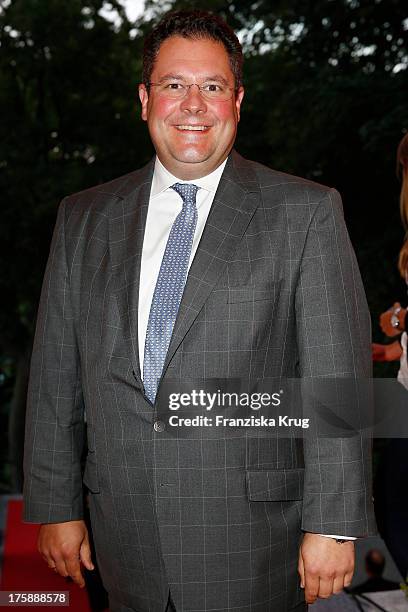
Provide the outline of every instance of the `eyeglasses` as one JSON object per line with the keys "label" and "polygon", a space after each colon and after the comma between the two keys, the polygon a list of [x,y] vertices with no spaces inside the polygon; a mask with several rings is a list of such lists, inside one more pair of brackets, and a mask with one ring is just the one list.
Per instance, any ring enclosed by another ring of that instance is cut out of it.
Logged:
{"label": "eyeglasses", "polygon": [[190,84],[186,84],[176,81],[164,81],[159,83],[147,83],[146,87],[157,87],[158,95],[171,99],[183,99],[192,86],[197,86],[204,99],[211,101],[226,101],[232,99],[235,88],[228,86],[218,82],[208,82],[201,84],[194,83]]}

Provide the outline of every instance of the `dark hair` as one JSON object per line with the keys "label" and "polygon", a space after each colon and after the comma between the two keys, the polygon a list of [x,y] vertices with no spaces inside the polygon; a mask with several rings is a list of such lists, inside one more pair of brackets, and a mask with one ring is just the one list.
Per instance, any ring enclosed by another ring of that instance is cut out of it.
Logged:
{"label": "dark hair", "polygon": [[371,572],[375,576],[379,577],[382,575],[385,565],[385,558],[381,551],[377,549],[371,549],[366,555],[365,561],[367,570]]}
{"label": "dark hair", "polygon": [[146,86],[149,84],[155,61],[161,45],[166,39],[175,36],[196,39],[210,39],[222,43],[228,54],[235,81],[235,87],[239,88],[242,83],[242,71],[243,57],[241,44],[233,30],[219,17],[210,12],[199,10],[184,10],[169,13],[157,24],[145,39],[143,51],[143,82]]}

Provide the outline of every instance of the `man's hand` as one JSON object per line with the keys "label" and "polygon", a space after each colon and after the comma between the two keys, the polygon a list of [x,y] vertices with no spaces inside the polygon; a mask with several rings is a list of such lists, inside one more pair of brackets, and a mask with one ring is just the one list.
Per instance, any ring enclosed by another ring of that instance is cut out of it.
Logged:
{"label": "man's hand", "polygon": [[[390,337],[394,337],[400,334],[405,328],[405,323],[406,309],[401,307],[400,303],[396,302],[392,307],[380,315],[379,322],[383,333]],[[395,312],[399,322],[399,327],[393,327],[391,323],[391,318]]]}
{"label": "man's hand", "polygon": [[69,576],[82,588],[86,585],[80,567],[80,560],[88,570],[93,570],[94,566],[92,562],[87,528],[83,520],[77,520],[60,523],[43,524],[40,529],[38,539],[38,549],[40,553],[49,566],[61,575],[65,577]]}
{"label": "man's hand", "polygon": [[350,586],[354,570],[355,554],[353,541],[347,541],[343,544],[339,544],[333,539],[312,533],[305,533],[300,547],[298,569],[301,580],[301,587],[305,589],[305,599],[308,604],[313,604],[317,598],[328,598],[333,594],[338,593],[345,587]]}

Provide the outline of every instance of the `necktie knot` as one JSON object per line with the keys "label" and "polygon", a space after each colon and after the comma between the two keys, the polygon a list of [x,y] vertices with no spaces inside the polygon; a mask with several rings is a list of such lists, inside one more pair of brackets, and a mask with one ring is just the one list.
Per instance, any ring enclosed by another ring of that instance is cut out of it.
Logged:
{"label": "necktie knot", "polygon": [[170,187],[178,193],[183,200],[183,203],[196,203],[196,195],[199,188],[196,184],[182,183],[175,183]]}

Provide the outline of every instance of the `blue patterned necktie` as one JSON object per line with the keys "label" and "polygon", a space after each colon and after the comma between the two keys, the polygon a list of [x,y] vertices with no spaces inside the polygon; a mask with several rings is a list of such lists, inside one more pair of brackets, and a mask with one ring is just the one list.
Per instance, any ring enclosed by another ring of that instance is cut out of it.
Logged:
{"label": "blue patterned necktie", "polygon": [[161,376],[165,359],[169,345],[185,285],[195,229],[197,221],[196,194],[199,188],[193,184],[177,183],[171,186],[181,197],[183,201],[183,207],[173,223],[167,242],[153,296],[150,310],[145,342],[143,376],[145,393],[149,400],[154,403],[157,391],[158,382]]}

